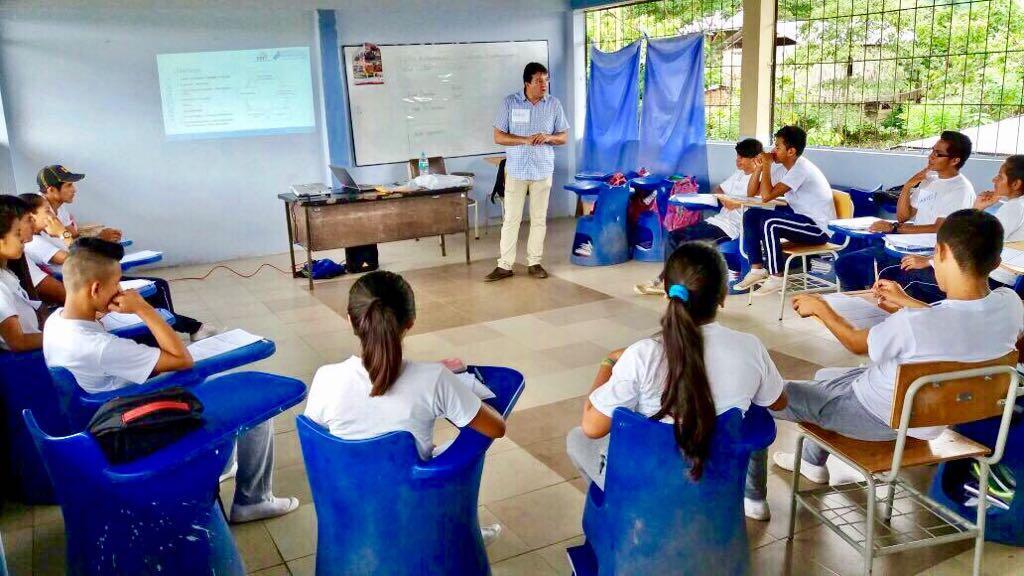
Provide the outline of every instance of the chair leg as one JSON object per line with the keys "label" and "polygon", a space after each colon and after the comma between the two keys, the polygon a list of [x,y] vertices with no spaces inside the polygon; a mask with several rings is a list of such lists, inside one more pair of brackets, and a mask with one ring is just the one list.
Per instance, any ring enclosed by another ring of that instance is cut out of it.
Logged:
{"label": "chair leg", "polygon": [[988,478],[990,470],[989,465],[986,461],[978,459],[980,466],[979,483],[979,499],[977,510],[976,524],[978,532],[975,541],[975,546],[973,564],[973,576],[980,576],[981,572],[985,537],[985,527],[987,503],[988,485]]}
{"label": "chair leg", "polygon": [[785,298],[789,281],[789,272],[791,263],[795,255],[790,255],[786,260],[784,266],[782,283],[783,285],[780,291],[780,306],[778,320],[780,323],[782,320],[784,315],[785,305]]}
{"label": "chair leg", "polygon": [[872,575],[874,523],[876,508],[876,492],[875,479],[873,474],[866,474],[868,492],[867,496],[866,515],[864,553],[864,574],[868,576]]}
{"label": "chair leg", "polygon": [[479,229],[479,203],[475,203],[473,206],[473,211],[474,215],[473,219],[474,233],[475,239],[480,240]]}
{"label": "chair leg", "polygon": [[[787,540],[792,541],[795,531],[795,526],[798,503],[797,496],[799,488],[800,471],[802,460],[802,450],[805,440],[805,435],[798,435],[794,454],[794,465],[791,494],[790,511],[787,532]],[[791,547],[788,547],[787,554],[791,554]]]}
{"label": "chair leg", "polygon": [[445,235],[442,234],[440,237],[440,242],[442,257],[446,257],[446,252]]}
{"label": "chair leg", "polygon": [[892,514],[896,485],[895,481],[888,483],[888,489],[884,517],[886,523],[890,523]]}
{"label": "chair leg", "polygon": [[802,264],[802,268],[801,275],[803,282],[803,289],[804,291],[808,290],[808,277],[807,273],[808,271],[807,264],[808,260],[806,255],[801,257]]}

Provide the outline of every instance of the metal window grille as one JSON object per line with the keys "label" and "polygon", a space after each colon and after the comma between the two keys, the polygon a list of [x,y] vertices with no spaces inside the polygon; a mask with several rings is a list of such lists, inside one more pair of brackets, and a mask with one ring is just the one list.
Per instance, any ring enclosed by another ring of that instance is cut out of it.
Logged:
{"label": "metal window grille", "polygon": [[773,125],[797,124],[807,129],[811,145],[897,149],[928,149],[942,130],[960,130],[972,139],[976,153],[1012,154],[1024,151],[1024,3],[1020,0],[777,0],[775,56],[773,63]]}
{"label": "metal window grille", "polygon": [[[656,0],[588,11],[586,15],[586,43],[606,52],[615,51],[641,38],[661,38],[700,32],[705,36],[704,52],[705,60],[705,102],[708,139],[733,141],[738,138],[740,113],[740,81],[742,38],[742,0]],[[641,68],[644,64],[645,50],[641,57]],[[587,68],[589,73],[589,50]]]}

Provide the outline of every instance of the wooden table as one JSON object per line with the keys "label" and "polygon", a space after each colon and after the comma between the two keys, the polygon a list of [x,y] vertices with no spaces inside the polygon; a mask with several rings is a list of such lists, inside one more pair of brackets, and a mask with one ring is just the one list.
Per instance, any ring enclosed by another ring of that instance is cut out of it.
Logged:
{"label": "wooden table", "polygon": [[[305,248],[307,265],[311,269],[314,251],[327,250],[440,235],[442,255],[446,255],[444,234],[466,233],[465,257],[468,265],[470,261],[468,214],[468,196],[473,187],[462,186],[448,189],[384,193],[373,191],[350,193],[337,191],[321,196],[299,197],[292,193],[278,194],[279,199],[284,202],[292,269],[295,270],[295,244]],[[309,289],[314,290],[313,278],[309,277]]]}

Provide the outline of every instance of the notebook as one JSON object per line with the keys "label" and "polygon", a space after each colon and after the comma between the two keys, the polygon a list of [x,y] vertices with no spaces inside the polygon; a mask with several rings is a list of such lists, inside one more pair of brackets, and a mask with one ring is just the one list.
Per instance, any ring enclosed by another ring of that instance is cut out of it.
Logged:
{"label": "notebook", "polygon": [[111,331],[137,325],[143,322],[138,315],[116,312],[107,312],[99,321],[107,331]]}
{"label": "notebook", "polygon": [[474,394],[478,396],[482,400],[488,400],[496,397],[496,395],[477,378],[473,371],[468,371],[462,373],[456,374],[456,378],[465,385],[471,389]]}
{"label": "notebook", "polygon": [[223,354],[262,340],[263,337],[252,334],[242,329],[234,329],[204,339],[193,343],[188,346],[189,352],[195,362]]}
{"label": "notebook", "polygon": [[880,219],[876,217],[859,217],[855,218],[850,218],[833,220],[829,222],[830,225],[841,228],[857,231],[866,231],[876,222],[880,221]]}
{"label": "notebook", "polygon": [[936,244],[936,234],[932,233],[924,234],[890,234],[885,236],[885,244],[897,250],[907,252],[933,252]]}
{"label": "notebook", "polygon": [[868,299],[841,293],[826,294],[822,297],[832,308],[837,313],[848,321],[855,328],[860,330],[870,328],[884,321],[890,314]]}
{"label": "notebook", "polygon": [[152,280],[139,279],[123,281],[119,282],[119,286],[122,291],[131,290],[140,290],[144,288],[154,284]]}
{"label": "notebook", "polygon": [[125,255],[120,262],[122,264],[128,264],[151,259],[155,257],[162,256],[162,252],[150,250],[144,250]]}
{"label": "notebook", "polygon": [[670,197],[670,203],[674,204],[697,205],[712,207],[719,207],[719,200],[715,195],[709,194],[681,194]]}

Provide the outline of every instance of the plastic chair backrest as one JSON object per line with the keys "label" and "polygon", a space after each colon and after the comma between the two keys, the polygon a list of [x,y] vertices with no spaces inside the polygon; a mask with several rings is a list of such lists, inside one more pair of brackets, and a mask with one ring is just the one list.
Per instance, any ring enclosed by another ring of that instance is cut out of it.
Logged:
{"label": "plastic chair backrest", "polygon": [[[949,380],[937,385],[926,385],[919,389],[914,397],[909,423],[909,428],[960,424],[1002,415],[1010,377],[1007,373]],[[955,362],[931,362],[903,364],[898,367],[890,425],[893,429],[899,429],[907,393],[914,381],[926,376],[935,376],[958,371],[999,366],[1017,366],[1018,352],[1013,351],[1000,358],[975,363]]]}
{"label": "plastic chair backrest", "polygon": [[832,189],[832,193],[837,219],[845,219],[852,218],[854,213],[854,204],[850,193]]}
{"label": "plastic chair backrest", "polygon": [[680,452],[670,425],[655,421],[623,408],[616,409],[613,418],[604,493],[592,485],[590,492],[592,503],[604,508],[603,514],[592,514],[590,501],[584,517],[584,530],[596,553],[601,574],[696,574],[700,573],[745,574],[749,572],[749,554],[742,499],[744,481],[751,451],[767,447],[775,438],[775,423],[765,409],[753,405],[745,416],[737,409],[731,409],[718,417],[709,455],[700,481],[690,479],[690,462]]}
{"label": "plastic chair backrest", "polygon": [[22,411],[28,409],[33,411],[44,425],[51,429],[66,432],[58,402],[57,395],[41,351],[37,350],[30,352],[0,352],[0,415],[3,419],[2,437],[4,444],[0,449],[3,459],[0,481],[4,485],[5,493],[20,501],[33,504],[52,504],[55,500],[52,486],[42,461],[21,416]]}

